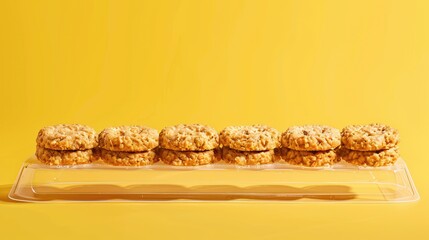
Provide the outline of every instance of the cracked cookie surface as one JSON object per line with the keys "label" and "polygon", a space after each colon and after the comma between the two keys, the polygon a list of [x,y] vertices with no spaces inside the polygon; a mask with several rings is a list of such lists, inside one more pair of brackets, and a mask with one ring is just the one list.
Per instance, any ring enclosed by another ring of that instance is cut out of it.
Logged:
{"label": "cracked cookie surface", "polygon": [[225,148],[222,148],[222,158],[225,162],[240,165],[256,165],[273,163],[274,159],[274,150],[258,151],[241,151],[233,149],[227,147],[223,147]]}
{"label": "cracked cookie surface", "polygon": [[212,150],[218,147],[219,143],[219,136],[216,130],[210,126],[199,124],[178,124],[180,125],[170,126],[163,129],[162,130],[159,135],[159,144],[161,148],[179,151],[203,151]]}
{"label": "cracked cookie surface", "polygon": [[204,165],[212,163],[216,161],[216,155],[214,150],[198,151],[178,151],[160,148],[158,151],[158,156],[160,160],[166,164],[170,165],[179,166],[193,166]]}
{"label": "cracked cookie surface", "polygon": [[276,149],[276,156],[280,159],[284,160],[284,161],[294,165],[299,165],[303,166],[312,167],[328,166],[338,162],[337,154],[335,150],[313,151],[304,151],[296,150],[285,148]]}
{"label": "cracked cookie surface", "polygon": [[341,148],[338,152],[339,157],[343,160],[352,164],[362,166],[371,166],[375,167],[382,166],[386,166],[394,164],[399,157],[399,148],[392,148],[383,150],[373,151],[360,151],[352,150],[344,148]]}
{"label": "cracked cookie surface", "polygon": [[329,126],[319,125],[305,125],[303,126],[294,126],[287,129],[282,135],[281,140],[282,146],[290,149],[304,151],[321,151],[333,149],[337,148],[341,143],[341,135],[339,130],[335,128]]}
{"label": "cracked cookie surface", "polygon": [[157,161],[156,157],[156,153],[154,150],[150,150],[142,152],[124,152],[112,151],[104,149],[100,149],[100,158],[105,162],[112,165],[119,166],[143,166],[152,164]]}
{"label": "cracked cookie surface", "polygon": [[50,165],[74,165],[91,163],[93,159],[93,154],[92,149],[84,150],[53,150],[40,147],[37,147],[35,154],[38,160],[45,164]]}
{"label": "cracked cookie surface", "polygon": [[99,147],[107,150],[114,151],[134,152],[138,152],[147,151],[156,148],[158,145],[158,137],[159,139],[158,130],[144,126],[120,126],[118,127],[112,127],[104,129],[99,135]]}
{"label": "cracked cookie surface", "polygon": [[395,147],[399,142],[399,134],[397,130],[389,126],[381,124],[370,124],[366,125],[351,125],[344,128],[341,133],[341,140],[344,147],[348,149],[360,151],[374,151],[387,149]]}
{"label": "cracked cookie surface", "polygon": [[38,133],[36,140],[37,146],[47,149],[56,150],[84,150],[93,148],[98,145],[98,139],[97,134],[94,129],[88,126],[79,124],[58,124],[60,125],[47,126],[41,129]]}
{"label": "cracked cookie surface", "polygon": [[280,146],[280,135],[279,131],[271,127],[264,125],[252,125],[250,126],[231,126],[227,127],[221,131],[220,136],[220,144],[225,147],[241,151],[261,151],[272,150]]}

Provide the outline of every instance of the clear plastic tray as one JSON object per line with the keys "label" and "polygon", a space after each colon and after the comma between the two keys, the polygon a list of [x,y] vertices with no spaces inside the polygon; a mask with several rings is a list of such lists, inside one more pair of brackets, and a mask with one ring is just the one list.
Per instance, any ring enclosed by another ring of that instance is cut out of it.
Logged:
{"label": "clear plastic tray", "polygon": [[35,157],[30,157],[23,165],[16,181],[10,192],[9,197],[16,201],[39,202],[78,201],[111,201],[115,202],[134,201],[264,201],[291,202],[326,202],[375,203],[410,202],[419,200],[419,196],[408,169],[403,159],[399,159],[395,165],[386,167],[358,167],[342,162],[330,167],[314,168],[296,166],[283,163],[255,166],[238,166],[219,163],[211,165],[194,167],[177,167],[169,166],[159,163],[150,166],[138,167],[124,167],[110,166],[99,162],[86,165],[70,166],[49,166],[41,164]]}

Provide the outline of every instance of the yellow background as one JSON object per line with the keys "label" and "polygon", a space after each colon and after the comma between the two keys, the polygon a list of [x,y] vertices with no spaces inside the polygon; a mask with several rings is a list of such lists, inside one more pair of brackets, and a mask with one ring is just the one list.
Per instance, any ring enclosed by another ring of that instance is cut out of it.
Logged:
{"label": "yellow background", "polygon": [[[427,157],[429,129],[429,1],[423,1],[174,1],[30,1],[2,0],[0,4],[0,149],[0,239],[58,239],[97,238],[102,239],[185,238],[206,239],[289,239],[304,238],[391,239],[424,238],[429,229],[428,180],[429,161]],[[396,127],[401,133],[401,152],[409,167],[422,198],[419,202],[407,204],[329,204],[217,203],[113,203],[29,204],[8,201],[7,195],[22,162],[35,151],[35,136],[42,126],[59,123],[85,123],[99,130],[109,126],[127,124],[142,124],[160,129],[168,125],[195,122],[209,124],[220,130],[227,125],[265,123],[282,130],[292,125],[314,123],[331,125],[340,128],[348,124],[382,122]]]}

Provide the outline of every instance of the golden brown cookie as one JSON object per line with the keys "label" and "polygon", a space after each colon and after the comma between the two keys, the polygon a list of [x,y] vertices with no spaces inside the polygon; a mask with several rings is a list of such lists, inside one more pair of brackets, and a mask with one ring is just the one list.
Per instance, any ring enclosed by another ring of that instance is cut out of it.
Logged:
{"label": "golden brown cookie", "polygon": [[222,158],[225,162],[240,165],[256,165],[273,163],[274,159],[274,150],[258,151],[241,151],[233,149],[227,147],[223,147],[225,148],[222,148]]}
{"label": "golden brown cookie", "polygon": [[158,131],[155,129],[143,126],[122,126],[118,127],[112,127],[104,129],[99,135],[99,147],[107,150],[114,151],[137,152],[147,151],[156,148],[158,145]]}
{"label": "golden brown cookie", "polygon": [[313,167],[328,166],[338,162],[337,154],[335,150],[315,151],[302,151],[285,148],[276,149],[276,155],[281,159],[291,164],[305,166],[309,167]]}
{"label": "golden brown cookie", "polygon": [[38,147],[54,150],[83,150],[90,149],[96,147],[98,143],[97,134],[94,129],[84,125],[76,124],[61,124],[59,125],[48,126],[41,129],[38,134],[36,141]]}
{"label": "golden brown cookie", "polygon": [[220,144],[225,147],[241,151],[261,151],[272,150],[280,146],[280,133],[275,129],[265,125],[252,125],[250,126],[230,126],[221,131],[220,136]]}
{"label": "golden brown cookie", "polygon": [[339,157],[343,160],[352,164],[362,166],[371,166],[375,167],[382,166],[393,165],[399,157],[399,148],[392,148],[384,150],[372,151],[360,151],[352,150],[344,148],[341,148],[338,153]]}
{"label": "golden brown cookie", "polygon": [[213,128],[205,125],[199,124],[181,124],[164,128],[160,133],[159,138],[159,144],[161,148],[179,151],[201,151],[212,150],[218,147],[219,143],[219,137],[217,131]]}
{"label": "golden brown cookie", "polygon": [[36,157],[43,163],[50,165],[74,165],[91,163],[92,159],[92,149],[84,150],[53,150],[40,147],[36,147]]}
{"label": "golden brown cookie", "polygon": [[352,150],[365,151],[374,151],[392,148],[396,146],[399,142],[399,134],[397,130],[388,126],[380,124],[370,124],[368,125],[352,125],[345,127],[342,131],[341,136],[341,140],[344,147]]}
{"label": "golden brown cookie", "polygon": [[214,151],[215,150],[199,151],[178,151],[160,148],[158,150],[158,156],[160,160],[169,165],[182,166],[191,166],[204,165],[212,163],[216,161],[216,157]]}
{"label": "golden brown cookie", "polygon": [[101,160],[101,148],[95,147],[97,148],[93,148],[92,151],[92,157],[91,162],[95,162],[99,160]]}
{"label": "golden brown cookie", "polygon": [[113,151],[102,149],[101,148],[100,155],[101,159],[105,162],[112,165],[119,166],[143,166],[153,164],[157,160],[156,158],[156,154],[154,150],[150,150],[142,152],[125,152]]}
{"label": "golden brown cookie", "polygon": [[339,130],[335,128],[327,126],[321,125],[307,125],[303,126],[296,126],[288,128],[282,135],[281,140],[282,146],[290,149],[304,151],[323,151],[337,148],[341,143],[341,135]]}

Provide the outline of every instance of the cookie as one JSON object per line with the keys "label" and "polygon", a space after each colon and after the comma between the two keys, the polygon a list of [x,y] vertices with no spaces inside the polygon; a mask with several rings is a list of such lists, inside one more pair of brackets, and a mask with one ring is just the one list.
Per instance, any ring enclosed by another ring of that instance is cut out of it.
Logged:
{"label": "cookie", "polygon": [[178,151],[160,148],[158,152],[158,156],[160,160],[169,165],[182,166],[191,166],[204,165],[212,163],[216,160],[214,150],[200,151]]}
{"label": "cookie", "polygon": [[227,147],[223,147],[225,148],[222,148],[222,158],[225,162],[240,165],[256,165],[273,163],[274,159],[274,150],[260,151],[241,151],[233,149]]}
{"label": "cookie", "polygon": [[282,146],[290,149],[304,151],[323,151],[337,148],[341,143],[341,135],[339,130],[335,128],[327,126],[321,125],[307,125],[303,126],[296,126],[288,128],[282,135],[281,140]]}
{"label": "cookie", "polygon": [[106,163],[117,166],[141,166],[153,164],[157,160],[156,157],[156,153],[154,150],[150,150],[142,152],[126,152],[112,151],[104,149],[100,149],[100,156],[102,160]]}
{"label": "cookie", "polygon": [[241,151],[261,151],[272,150],[276,148],[280,145],[280,133],[275,129],[265,125],[253,125],[249,126],[230,126],[221,131],[220,136],[220,144],[225,147]]}
{"label": "cookie", "polygon": [[58,125],[48,126],[41,129],[38,134],[36,141],[38,146],[42,148],[54,150],[83,150],[90,149],[96,147],[98,143],[97,134],[94,129],[84,125],[76,124],[62,124]]}
{"label": "cookie", "polygon": [[394,164],[399,157],[399,152],[398,148],[392,148],[383,150],[373,151],[359,151],[347,149],[345,148],[341,148],[338,153],[339,157],[343,160],[352,164],[362,166],[372,166],[374,167],[391,165]]}
{"label": "cookie", "polygon": [[91,163],[93,159],[92,156],[92,149],[84,150],[53,150],[40,147],[36,147],[36,153],[35,153],[38,160],[45,164],[50,165],[71,165],[86,164]]}
{"label": "cookie", "polygon": [[365,151],[374,151],[392,148],[396,146],[399,142],[399,134],[397,130],[388,126],[380,124],[370,124],[368,125],[352,125],[345,127],[342,131],[341,136],[341,140],[344,147],[352,150]]}
{"label": "cookie", "polygon": [[119,127],[112,127],[104,129],[99,135],[99,147],[107,150],[114,151],[134,152],[138,152],[147,151],[156,148],[158,145],[158,131],[155,129],[143,126],[121,126]]}
{"label": "cookie", "polygon": [[304,166],[311,167],[328,166],[338,162],[337,154],[335,150],[315,151],[302,151],[285,148],[281,148],[276,151],[276,155],[281,159],[291,164]]}
{"label": "cookie", "polygon": [[91,162],[95,162],[99,160],[101,160],[101,148],[95,147],[97,148],[93,148],[92,151],[92,158]]}
{"label": "cookie", "polygon": [[164,128],[160,133],[159,138],[159,144],[161,148],[179,151],[201,151],[212,150],[219,146],[219,137],[217,131],[213,128],[205,125],[197,124],[181,124]]}

